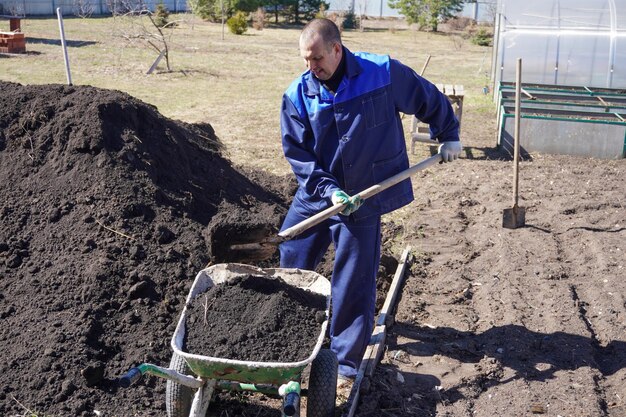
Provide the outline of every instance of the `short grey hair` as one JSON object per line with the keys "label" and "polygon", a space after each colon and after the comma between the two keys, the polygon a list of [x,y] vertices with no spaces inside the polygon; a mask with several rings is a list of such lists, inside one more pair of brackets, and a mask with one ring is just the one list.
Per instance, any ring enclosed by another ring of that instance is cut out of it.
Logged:
{"label": "short grey hair", "polygon": [[341,37],[339,29],[334,22],[326,18],[315,18],[306,24],[301,33],[301,39],[306,40],[311,39],[316,34],[320,35],[325,44],[330,48],[333,44],[337,43],[341,44]]}

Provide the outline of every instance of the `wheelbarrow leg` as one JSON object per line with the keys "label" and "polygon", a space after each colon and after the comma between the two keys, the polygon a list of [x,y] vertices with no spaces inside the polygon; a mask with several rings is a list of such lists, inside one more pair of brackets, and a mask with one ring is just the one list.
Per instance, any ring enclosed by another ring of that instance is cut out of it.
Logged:
{"label": "wheelbarrow leg", "polygon": [[194,396],[189,416],[192,417],[204,417],[206,414],[214,391],[216,386],[217,381],[213,379],[208,379],[210,380],[206,380],[205,384],[199,388]]}
{"label": "wheelbarrow leg", "polygon": [[280,396],[283,398],[282,417],[300,417],[300,399],[301,387],[299,382],[293,381],[289,381],[289,382],[280,386],[278,391]]}

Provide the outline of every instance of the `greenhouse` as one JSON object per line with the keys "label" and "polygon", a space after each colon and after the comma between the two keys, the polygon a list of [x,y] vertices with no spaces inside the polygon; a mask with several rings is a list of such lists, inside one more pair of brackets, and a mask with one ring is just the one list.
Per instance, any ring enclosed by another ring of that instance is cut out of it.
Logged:
{"label": "greenhouse", "polygon": [[496,86],[501,81],[515,81],[515,60],[522,57],[524,64],[523,81],[531,83],[609,88],[626,88],[626,0],[499,0],[495,25],[492,77]]}
{"label": "greenhouse", "polygon": [[499,0],[494,30],[492,73],[494,99],[498,104],[498,145],[508,149],[512,147],[514,86],[517,58],[522,60],[521,146],[527,151],[608,158],[624,158],[626,149],[626,0],[541,0],[537,1]]}

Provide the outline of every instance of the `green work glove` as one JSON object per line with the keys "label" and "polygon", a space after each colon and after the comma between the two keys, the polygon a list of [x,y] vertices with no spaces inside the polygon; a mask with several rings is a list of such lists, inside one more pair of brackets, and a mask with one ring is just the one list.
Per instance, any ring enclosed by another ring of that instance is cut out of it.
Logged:
{"label": "green work glove", "polygon": [[342,190],[338,190],[333,193],[331,199],[334,205],[339,204],[345,205],[345,207],[340,213],[345,216],[348,216],[353,213],[360,208],[363,202],[361,198],[358,194],[354,196],[350,196]]}

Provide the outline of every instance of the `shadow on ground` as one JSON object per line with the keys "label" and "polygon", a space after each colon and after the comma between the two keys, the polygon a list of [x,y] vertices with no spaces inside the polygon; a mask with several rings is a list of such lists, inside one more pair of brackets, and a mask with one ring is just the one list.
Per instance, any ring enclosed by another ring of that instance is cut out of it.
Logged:
{"label": "shadow on ground", "polygon": [[[394,329],[394,337],[402,336],[413,340],[409,343],[398,344],[398,348],[419,356],[443,355],[466,363],[476,363],[486,356],[498,360],[503,366],[516,370],[516,375],[510,379],[522,378],[537,381],[545,381],[551,379],[556,372],[563,370],[572,370],[582,367],[593,367],[606,376],[613,374],[626,366],[626,341],[611,341],[607,346],[602,346],[593,338],[561,332],[547,333],[534,332],[519,325],[511,325],[494,327],[482,333],[465,332],[446,327],[433,329],[398,323]],[[545,370],[538,370],[537,364],[550,364]],[[492,381],[497,384],[510,381]]]}
{"label": "shadow on ground", "polygon": [[[27,44],[40,44],[61,46],[61,39],[54,39],[31,37],[27,37]],[[99,43],[94,41],[86,41],[66,40],[66,45],[69,47],[81,47],[94,45]]]}

